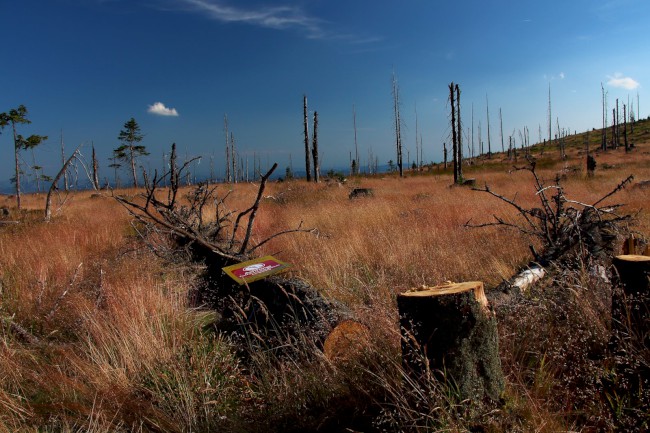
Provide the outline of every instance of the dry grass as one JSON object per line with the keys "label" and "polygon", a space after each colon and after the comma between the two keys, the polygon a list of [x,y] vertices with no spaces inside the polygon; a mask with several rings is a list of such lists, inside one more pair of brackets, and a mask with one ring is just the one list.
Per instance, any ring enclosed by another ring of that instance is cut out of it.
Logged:
{"label": "dry grass", "polygon": [[[222,337],[202,331],[198,314],[188,302],[197,275],[191,267],[164,263],[141,244],[125,210],[110,198],[92,197],[90,192],[73,194],[48,225],[39,221],[45,198],[35,195],[24,196],[25,212],[11,214],[22,224],[0,226],[0,431],[249,431],[248,419],[269,427],[292,426],[291,418],[307,415],[300,426],[312,428],[337,416],[336,407],[348,410],[379,397],[404,410],[399,364],[399,335],[394,295],[410,287],[451,281],[482,280],[491,288],[531,260],[527,239],[517,233],[494,228],[464,229],[466,221],[488,222],[493,214],[516,218],[511,208],[490,196],[462,187],[450,187],[451,176],[434,169],[432,173],[399,179],[391,176],[350,180],[347,185],[292,182],[270,184],[255,224],[257,241],[277,231],[303,225],[318,228],[318,235],[302,234],[279,237],[265,245],[259,254],[274,254],[293,265],[291,273],[312,283],[328,296],[347,304],[361,321],[371,325],[371,338],[377,347],[343,369],[321,357],[307,361],[257,360],[266,369],[263,375],[246,374]],[[502,357],[509,374],[508,401],[498,414],[474,416],[471,421],[498,429],[548,431],[579,429],[584,419],[564,410],[573,396],[564,392],[562,405],[557,405],[558,385],[578,386],[559,362],[561,346],[535,346],[536,357],[528,357],[524,341],[542,329],[550,338],[567,329],[545,327],[537,320],[504,345]],[[554,162],[554,153],[548,149],[539,157],[540,175],[550,181],[559,173],[568,176],[563,182],[569,197],[588,203],[598,199],[631,173],[638,181],[650,179],[650,144],[644,143],[628,156],[621,150],[597,156],[598,166],[595,177],[587,178],[576,148],[568,162]],[[529,173],[510,170],[512,164],[483,161],[467,169],[465,174],[528,207],[538,206]],[[448,389],[418,390],[426,404],[416,416],[425,422],[423,430],[463,431],[469,418]],[[626,204],[626,212],[640,212],[633,230],[650,235],[650,217],[647,211],[650,189],[628,188],[609,201]],[[243,210],[250,204],[257,188],[252,185],[236,185],[228,203],[231,209]],[[575,296],[568,305],[578,308],[590,284],[583,274],[565,279]],[[375,195],[351,200],[347,197],[352,186],[373,188]],[[579,318],[581,326],[597,319],[599,303]],[[15,324],[39,340],[36,344],[25,341],[11,326]],[[382,419],[397,423],[408,415],[387,411]],[[0,206],[12,206],[10,198],[0,196]],[[536,314],[537,305],[517,314]],[[582,353],[577,361],[591,367]],[[524,323],[516,316],[514,326]]]}

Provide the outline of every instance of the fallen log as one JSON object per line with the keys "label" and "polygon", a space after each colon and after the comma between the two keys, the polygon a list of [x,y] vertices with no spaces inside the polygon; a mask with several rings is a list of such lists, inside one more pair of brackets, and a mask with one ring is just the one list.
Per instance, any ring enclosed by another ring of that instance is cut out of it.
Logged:
{"label": "fallen log", "polygon": [[482,282],[464,282],[432,287],[424,287],[400,294],[397,299],[402,337],[402,353],[403,365],[408,375],[415,381],[421,382],[433,377],[451,384],[456,387],[463,399],[480,400],[484,399],[497,400],[504,389],[504,380],[499,357],[496,319],[489,307]]}

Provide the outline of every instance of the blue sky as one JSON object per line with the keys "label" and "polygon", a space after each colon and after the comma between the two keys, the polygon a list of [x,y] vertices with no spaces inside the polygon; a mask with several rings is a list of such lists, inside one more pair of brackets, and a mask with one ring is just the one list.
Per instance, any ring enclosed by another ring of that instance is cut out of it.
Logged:
{"label": "blue sky", "polygon": [[[400,88],[404,146],[415,159],[415,110],[426,160],[442,160],[442,143],[449,140],[447,86],[452,80],[460,85],[464,130],[470,127],[473,103],[475,129],[481,121],[483,138],[486,142],[486,96],[489,100],[492,145],[500,147],[498,112],[502,110],[505,137],[527,126],[533,142],[537,140],[539,125],[546,136],[548,89],[551,85],[553,124],[580,131],[601,125],[601,82],[608,93],[609,105],[630,101],[643,118],[650,114],[650,104],[645,87],[650,81],[649,31],[650,3],[646,0],[520,0],[396,1],[282,0],[250,1],[220,0],[24,0],[0,4],[0,36],[4,46],[0,71],[0,112],[25,104],[33,124],[19,127],[22,134],[48,135],[50,139],[35,152],[36,161],[52,176],[57,169],[61,130],[68,151],[85,142],[82,152],[89,156],[91,141],[96,147],[102,164],[107,165],[124,122],[134,116],[146,135],[142,143],[152,154],[142,165],[156,167],[162,164],[162,154],[175,141],[182,156],[205,156],[198,170],[208,170],[210,155],[214,155],[217,175],[223,176],[223,117],[226,113],[241,155],[261,155],[264,167],[267,160],[286,168],[291,154],[295,171],[304,169],[302,134],[302,94],[308,95],[310,112],[319,112],[319,139],[323,169],[346,166],[354,143],[352,112],[354,104],[362,165],[371,149],[382,165],[395,158],[390,74],[395,70]],[[12,177],[12,144],[8,128],[0,136],[0,185]],[[112,178],[112,172],[104,168],[101,176]],[[31,155],[24,153],[25,164],[31,164]]]}

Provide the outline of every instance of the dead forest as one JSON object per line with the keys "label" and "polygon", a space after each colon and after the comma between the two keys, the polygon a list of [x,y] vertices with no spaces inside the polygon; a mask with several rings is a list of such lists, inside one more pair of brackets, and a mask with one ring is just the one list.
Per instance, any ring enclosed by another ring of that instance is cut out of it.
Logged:
{"label": "dead forest", "polygon": [[[11,196],[0,196],[0,432],[217,432],[288,431],[347,432],[647,431],[650,427],[650,256],[650,120],[639,120],[610,146],[602,130],[556,137],[530,146],[463,156],[463,143],[453,142],[453,167],[445,163],[402,166],[399,131],[395,132],[399,171],[361,175],[353,165],[345,179],[321,174],[318,160],[317,111],[310,125],[304,96],[304,126],[307,179],[271,180],[277,164],[250,181],[234,182],[237,165],[228,164],[230,182],[183,184],[190,162],[178,162],[175,147],[171,147],[169,171],[144,173],[144,185],[132,188],[23,194],[20,210]],[[281,273],[254,280],[234,280],[223,269],[269,255],[288,265]],[[458,101],[461,91],[451,83],[450,99]],[[53,182],[57,182],[76,154],[76,150]],[[225,148],[232,163],[233,148]]]}

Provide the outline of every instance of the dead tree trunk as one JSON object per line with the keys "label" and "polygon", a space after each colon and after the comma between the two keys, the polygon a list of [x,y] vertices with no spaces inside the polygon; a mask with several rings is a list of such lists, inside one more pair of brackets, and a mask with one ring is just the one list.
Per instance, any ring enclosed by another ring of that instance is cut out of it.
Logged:
{"label": "dead tree trunk", "polygon": [[[60,142],[61,146],[61,162],[62,166],[65,165],[65,157],[64,146],[63,131],[61,131],[61,138]],[[63,176],[64,178],[64,190],[66,193],[69,189],[69,185],[67,172],[64,172]]]}
{"label": "dead tree trunk", "polygon": [[229,184],[231,181],[231,174],[230,169],[231,165],[230,160],[230,145],[229,141],[228,122],[227,115],[224,115],[224,123],[225,145],[225,155],[226,159],[225,164],[225,181]]}
{"label": "dead tree trunk", "polygon": [[92,150],[92,180],[95,191],[100,189],[99,179],[99,175],[98,172],[99,168],[98,159],[97,161],[95,149],[93,143]]}
{"label": "dead tree trunk", "polygon": [[482,400],[486,397],[496,401],[504,390],[504,380],[499,357],[496,319],[489,307],[482,282],[467,282],[429,288],[425,287],[401,294],[397,297],[402,337],[402,354],[404,367],[409,375],[415,380],[420,381],[433,377],[446,382],[456,387],[464,398],[475,400]]}
{"label": "dead tree trunk", "polygon": [[392,89],[394,105],[395,134],[396,138],[396,142],[397,164],[399,172],[400,177],[403,177],[403,153],[401,135],[401,120],[399,108],[400,103],[399,100],[399,89],[396,77],[393,71]]}
{"label": "dead tree trunk", "polygon": [[455,87],[456,95],[456,109],[457,113],[456,120],[456,124],[457,134],[456,132],[457,140],[457,151],[458,155],[457,159],[458,169],[458,180],[461,184],[463,181],[463,175],[462,171],[463,169],[462,164],[463,160],[462,139],[461,115],[460,106],[460,92],[459,87],[456,83]]}
{"label": "dead tree trunk", "polygon": [[447,169],[448,161],[448,152],[446,144],[446,143],[447,142],[443,143],[443,147],[444,163],[444,167],[445,171]]}
{"label": "dead tree trunk", "polygon": [[233,183],[237,183],[237,167],[236,152],[234,135],[231,131],[230,136],[230,153],[231,157],[232,173],[232,179]]}
{"label": "dead tree trunk", "polygon": [[309,135],[308,118],[307,101],[307,97],[305,94],[303,97],[303,106],[304,128],[304,134],[305,154],[306,174],[306,178],[307,182],[311,182],[311,171],[310,156]]}
{"label": "dead tree trunk", "polygon": [[60,179],[66,172],[68,167],[73,160],[78,156],[80,145],[72,154],[67,161],[65,161],[61,169],[57,175],[52,182],[50,187],[46,199],[45,214],[44,221],[49,222],[51,218],[51,204],[52,194],[57,187],[56,186]]}
{"label": "dead tree trunk", "polygon": [[627,108],[624,103],[623,106],[623,138],[625,145],[625,151],[628,152],[630,151],[630,147],[627,141],[627,115],[626,110],[627,112]]}
{"label": "dead tree trunk", "polygon": [[455,96],[454,93],[454,84],[453,82],[449,85],[450,95],[451,114],[452,136],[452,151],[453,171],[454,183],[458,183],[459,178],[458,175],[458,159],[456,129]]}
{"label": "dead tree trunk", "polygon": [[320,170],[318,148],[318,140],[317,136],[318,126],[318,115],[316,110],[314,114],[313,138],[312,143],[312,152],[314,167],[314,180],[317,184],[320,179]]}

